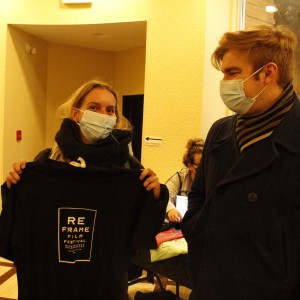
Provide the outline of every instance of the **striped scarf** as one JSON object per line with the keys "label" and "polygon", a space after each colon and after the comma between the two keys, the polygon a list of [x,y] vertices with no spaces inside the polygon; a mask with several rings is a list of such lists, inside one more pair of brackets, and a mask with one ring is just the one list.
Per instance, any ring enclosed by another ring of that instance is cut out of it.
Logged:
{"label": "striped scarf", "polygon": [[266,111],[260,114],[251,116],[244,116],[240,115],[237,117],[236,132],[237,140],[241,153],[248,147],[253,144],[268,137],[272,134],[274,130],[279,124],[283,119],[285,115],[291,108],[294,102],[294,96],[293,87],[290,82],[285,88],[282,95],[276,103],[270,108]]}

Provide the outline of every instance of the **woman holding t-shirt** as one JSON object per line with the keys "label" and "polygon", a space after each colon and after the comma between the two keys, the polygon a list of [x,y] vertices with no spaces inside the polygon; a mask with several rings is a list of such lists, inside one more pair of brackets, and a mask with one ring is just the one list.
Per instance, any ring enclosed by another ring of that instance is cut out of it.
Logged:
{"label": "woman holding t-shirt", "polygon": [[[61,105],[58,110],[59,116],[63,118],[60,128],[55,137],[55,143],[52,149],[46,149],[39,153],[34,161],[40,161],[49,159],[66,163],[81,168],[98,167],[109,168],[112,166],[122,167],[128,169],[141,169],[140,179],[143,183],[145,190],[153,192],[154,204],[157,215],[162,215],[162,220],[158,221],[156,216],[152,216],[158,224],[152,224],[152,228],[157,228],[158,233],[163,218],[168,197],[168,192],[165,185],[161,185],[154,171],[148,168],[144,169],[140,162],[129,153],[129,145],[132,139],[132,128],[129,122],[120,112],[117,106],[117,97],[115,91],[107,84],[96,80],[92,80],[84,84],[75,91],[66,102]],[[20,163],[13,163],[13,169],[6,177],[6,181],[2,187],[3,208],[11,185],[20,181],[20,175],[26,166],[25,160],[21,160]],[[127,282],[118,282],[116,288],[120,291],[124,291],[124,299],[126,298]]]}

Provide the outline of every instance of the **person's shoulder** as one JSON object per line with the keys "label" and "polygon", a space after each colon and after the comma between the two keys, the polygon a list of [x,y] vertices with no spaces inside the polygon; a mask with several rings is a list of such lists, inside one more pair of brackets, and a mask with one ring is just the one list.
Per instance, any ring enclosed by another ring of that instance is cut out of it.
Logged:
{"label": "person's shoulder", "polygon": [[219,119],[214,122],[211,128],[219,128],[225,126],[229,126],[234,124],[237,117],[237,115],[235,114],[233,115],[224,117]]}
{"label": "person's shoulder", "polygon": [[184,179],[185,175],[185,171],[183,171],[187,168],[183,168],[175,172],[167,179],[165,184],[167,185],[171,183],[183,181],[181,180]]}
{"label": "person's shoulder", "polygon": [[189,169],[185,167],[185,168],[180,169],[177,173],[182,177],[184,177],[189,173]]}
{"label": "person's shoulder", "polygon": [[35,158],[34,157],[34,161],[43,161],[48,159],[50,155],[51,151],[51,148],[47,148],[39,152]]}
{"label": "person's shoulder", "polygon": [[[235,115],[224,117],[214,122],[209,131],[208,136],[214,136],[215,138],[218,136],[222,137],[231,135],[236,123],[237,116],[235,113]],[[206,145],[207,143],[207,141],[208,137],[206,140]]]}
{"label": "person's shoulder", "polygon": [[220,142],[229,138],[233,134],[236,122],[237,117],[236,113],[235,115],[228,116],[221,118],[214,122],[209,131],[206,138],[205,143],[204,149],[210,148],[210,147],[216,143]]}

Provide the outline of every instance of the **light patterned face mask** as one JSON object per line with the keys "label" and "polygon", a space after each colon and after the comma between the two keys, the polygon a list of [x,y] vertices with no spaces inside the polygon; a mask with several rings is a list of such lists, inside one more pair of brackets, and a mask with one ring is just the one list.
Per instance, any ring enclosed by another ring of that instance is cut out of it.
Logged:
{"label": "light patterned face mask", "polygon": [[81,120],[78,124],[80,127],[82,133],[87,140],[92,143],[95,143],[97,140],[106,138],[112,131],[116,123],[116,116],[111,116],[104,114],[99,113],[88,110],[83,111],[79,109],[78,110],[82,112],[83,112],[83,116]]}
{"label": "light patterned face mask", "polygon": [[220,95],[225,105],[231,110],[239,114],[245,114],[252,106],[255,102],[257,97],[264,91],[267,85],[253,98],[245,96],[244,86],[244,82],[246,82],[249,78],[253,76],[261,70],[265,66],[263,66],[245,79],[223,80],[220,81]]}

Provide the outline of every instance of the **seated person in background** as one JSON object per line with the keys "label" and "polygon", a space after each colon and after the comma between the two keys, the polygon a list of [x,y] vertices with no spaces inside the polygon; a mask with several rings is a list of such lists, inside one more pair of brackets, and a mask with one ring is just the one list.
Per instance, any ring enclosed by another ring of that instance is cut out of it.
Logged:
{"label": "seated person in background", "polygon": [[200,138],[195,139],[189,139],[186,146],[187,149],[183,157],[183,162],[186,167],[178,171],[167,180],[166,185],[169,191],[169,201],[167,207],[166,213],[168,218],[170,222],[178,223],[181,222],[183,216],[175,206],[176,204],[176,199],[177,195],[187,196],[190,190],[195,177],[196,172],[201,159],[204,144],[204,140]]}

